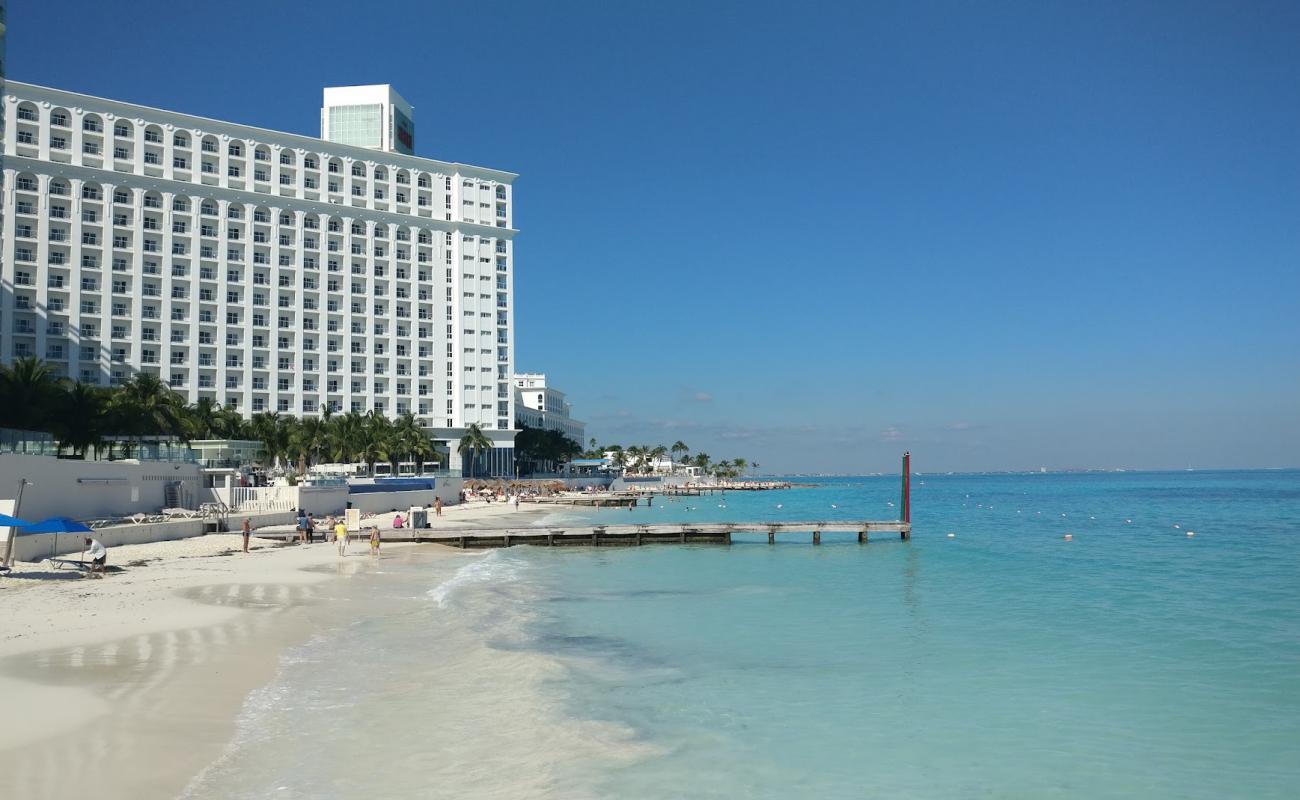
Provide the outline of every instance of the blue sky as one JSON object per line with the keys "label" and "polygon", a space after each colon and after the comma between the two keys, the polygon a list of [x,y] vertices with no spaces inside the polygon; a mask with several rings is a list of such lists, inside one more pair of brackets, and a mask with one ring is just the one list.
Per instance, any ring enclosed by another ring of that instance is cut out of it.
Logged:
{"label": "blue sky", "polygon": [[1293,3],[565,3],[472,4],[356,3],[11,3],[7,68],[10,78],[315,136],[322,85],[392,82],[415,107],[418,154],[516,171],[518,369],[548,372],[601,442],[668,444],[678,438],[718,459],[740,455],[773,470],[851,472],[893,469],[907,447],[922,470],[1070,467],[1297,466],[1300,447],[1300,5]]}

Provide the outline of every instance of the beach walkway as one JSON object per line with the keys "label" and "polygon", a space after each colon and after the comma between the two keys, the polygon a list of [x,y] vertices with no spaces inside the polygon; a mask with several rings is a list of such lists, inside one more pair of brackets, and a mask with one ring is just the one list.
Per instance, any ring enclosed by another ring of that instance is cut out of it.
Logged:
{"label": "beach walkway", "polygon": [[384,532],[384,541],[409,541],[439,543],[467,549],[505,547],[528,544],[538,546],[639,546],[653,544],[731,544],[733,533],[766,533],[770,544],[774,544],[778,536],[810,537],[812,544],[819,545],[823,533],[854,533],[859,543],[867,543],[872,533],[897,533],[903,541],[911,538],[911,523],[896,520],[877,521],[744,522],[602,525],[555,527],[408,529]]}

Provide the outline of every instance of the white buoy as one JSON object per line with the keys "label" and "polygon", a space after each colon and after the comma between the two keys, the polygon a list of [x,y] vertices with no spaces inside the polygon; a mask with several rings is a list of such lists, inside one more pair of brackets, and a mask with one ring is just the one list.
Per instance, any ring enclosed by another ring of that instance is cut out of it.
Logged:
{"label": "white buoy", "polygon": [[1189,537],[1193,537],[1196,535],[1195,532],[1189,530],[1189,531],[1186,532],[1186,536]]}
{"label": "white buoy", "polygon": [[951,533],[951,532],[947,534],[947,538],[955,538],[955,533]]}
{"label": "white buoy", "polygon": [[1180,529],[1180,525],[1176,523],[1172,526],[1176,529]]}
{"label": "white buoy", "polygon": [[836,509],[838,508],[837,504],[832,503],[831,506],[831,508]]}
{"label": "white buoy", "polygon": [[1130,519],[1126,519],[1125,522],[1127,524],[1131,524],[1132,522],[1132,520]]}
{"label": "white buoy", "polygon": [[778,509],[782,509],[783,508],[783,504],[777,504],[776,508]]}
{"label": "white buoy", "polygon": [[1067,515],[1066,513],[1062,512],[1061,515],[1061,517],[1066,517]]}
{"label": "white buoy", "polygon": [[1072,534],[1066,533],[1064,536],[1064,540],[1067,541],[1072,541]]}

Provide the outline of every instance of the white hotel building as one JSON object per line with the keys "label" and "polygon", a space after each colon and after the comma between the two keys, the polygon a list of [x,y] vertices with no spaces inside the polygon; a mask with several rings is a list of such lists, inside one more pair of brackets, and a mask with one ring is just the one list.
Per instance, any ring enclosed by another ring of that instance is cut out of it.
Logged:
{"label": "white hotel building", "polygon": [[585,448],[585,423],[571,417],[572,407],[566,399],[565,393],[548,385],[545,373],[521,373],[514,376],[517,421],[532,428],[557,431]]}
{"label": "white hotel building", "polygon": [[373,148],[262,129],[11,81],[4,91],[3,240],[0,267],[0,363],[35,355],[71,379],[108,386],[143,371],[159,376],[191,403],[205,396],[250,415],[273,411],[311,417],[327,405],[339,411],[414,413],[435,439],[454,443],[467,425],[477,422],[494,441],[490,471],[506,475],[513,462],[513,173],[412,156],[414,130],[409,106],[387,86],[327,90],[321,134],[333,132],[344,141],[373,141]]}

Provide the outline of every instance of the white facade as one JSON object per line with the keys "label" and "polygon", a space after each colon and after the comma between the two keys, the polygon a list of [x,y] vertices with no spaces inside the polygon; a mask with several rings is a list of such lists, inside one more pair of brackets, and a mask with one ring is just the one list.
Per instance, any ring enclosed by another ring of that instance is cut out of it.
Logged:
{"label": "white facade", "polygon": [[585,446],[585,423],[571,418],[571,406],[567,401],[563,392],[547,385],[545,373],[522,373],[514,375],[516,416],[518,421],[532,428],[558,431],[579,444]]}
{"label": "white facade", "polygon": [[321,139],[329,142],[410,155],[414,153],[414,132],[413,109],[389,84],[324,88],[321,118]]}
{"label": "white facade", "polygon": [[311,416],[327,405],[342,411],[414,413],[427,428],[455,431],[476,422],[505,448],[513,437],[513,246],[511,173],[339,144],[10,81],[4,95],[3,261],[0,270],[0,363],[24,356],[39,356],[68,378],[107,386],[140,371],[156,374],[191,403],[205,396],[247,415],[268,410]]}

